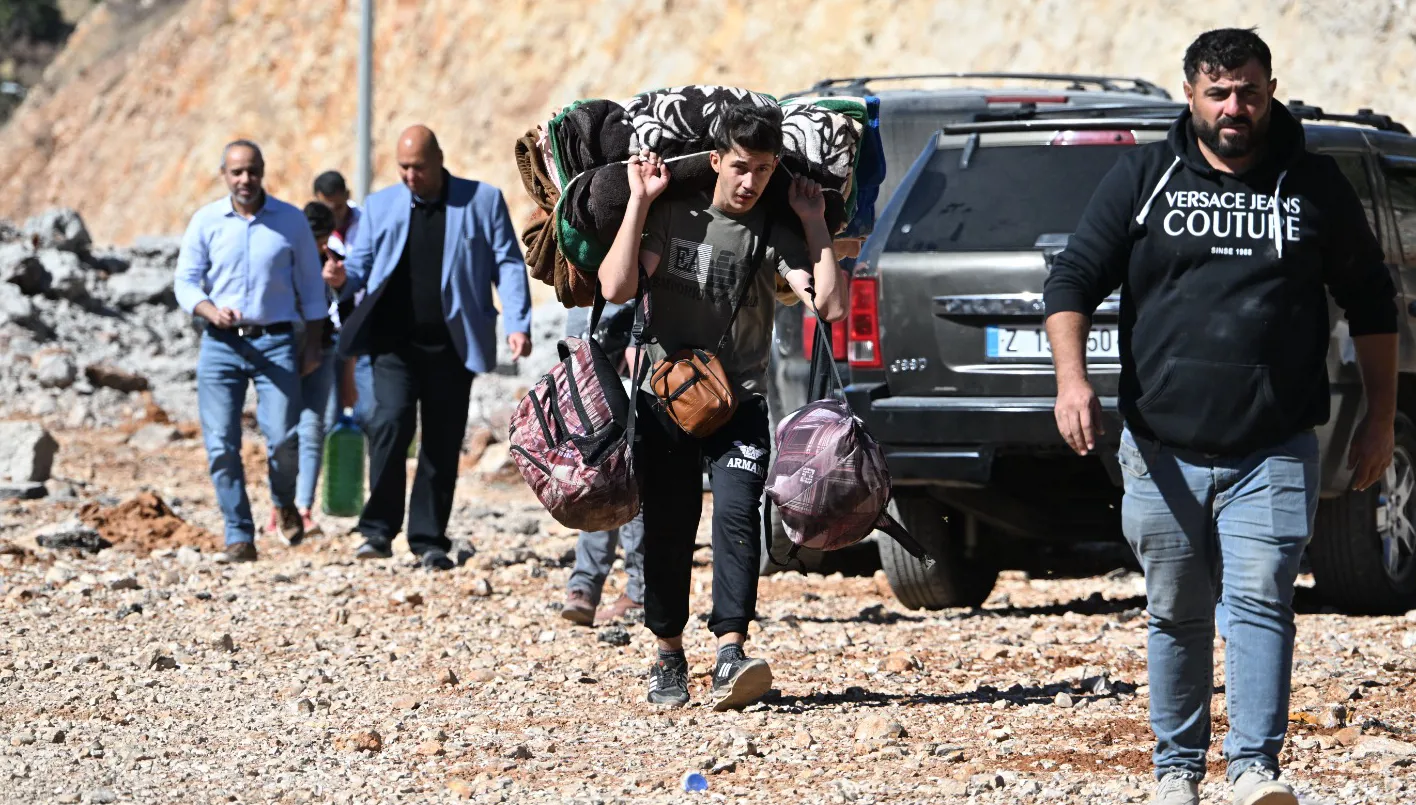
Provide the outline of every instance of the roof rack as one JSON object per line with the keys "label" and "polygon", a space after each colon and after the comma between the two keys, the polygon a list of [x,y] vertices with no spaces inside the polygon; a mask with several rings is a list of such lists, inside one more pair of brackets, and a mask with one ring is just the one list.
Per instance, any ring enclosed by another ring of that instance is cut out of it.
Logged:
{"label": "roof rack", "polygon": [[863,88],[869,83],[938,79],[1006,79],[1069,83],[1067,89],[1075,91],[1098,90],[1109,92],[1130,92],[1171,99],[1169,92],[1153,83],[1140,78],[1053,73],[972,72],[946,72],[940,73],[830,78],[817,82],[812,88],[812,92],[846,87]]}
{"label": "roof rack", "polygon": [[1326,114],[1321,107],[1307,105],[1299,99],[1292,99],[1286,105],[1289,112],[1296,118],[1302,120],[1343,122],[1366,126],[1383,131],[1388,131],[1409,135],[1410,131],[1406,126],[1394,120],[1388,115],[1375,113],[1371,108],[1361,108],[1354,114]]}

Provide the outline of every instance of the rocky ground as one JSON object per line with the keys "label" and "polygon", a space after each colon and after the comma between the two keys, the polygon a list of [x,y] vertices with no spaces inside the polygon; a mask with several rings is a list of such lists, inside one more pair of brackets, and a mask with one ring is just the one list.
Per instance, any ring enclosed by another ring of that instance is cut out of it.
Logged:
{"label": "rocky ground", "polygon": [[[42,421],[51,427],[129,427],[134,423],[196,422],[198,418],[195,375],[201,333],[193,319],[177,307],[172,288],[180,238],[144,238],[124,248],[96,247],[77,211],[56,208],[19,224],[0,219],[0,416],[19,416]],[[468,424],[504,435],[513,401],[556,360],[554,342],[563,335],[565,310],[553,302],[534,309],[532,339],[538,348],[531,358],[514,365],[502,342],[499,367],[475,383]],[[171,429],[145,433],[138,442],[157,448],[179,435]],[[247,411],[254,412],[255,394],[247,397]]]}
{"label": "rocky ground", "polygon": [[[764,580],[751,647],[773,663],[777,692],[744,713],[714,713],[706,706],[711,637],[700,619],[688,627],[695,707],[659,712],[641,703],[652,639],[638,623],[575,628],[557,616],[574,536],[547,518],[515,477],[465,468],[453,534],[473,540],[480,551],[466,566],[438,576],[413,568],[406,554],[385,562],[354,564],[347,521],[324,518],[325,534],[291,550],[264,540],[259,564],[228,567],[210,561],[219,527],[198,441],[186,437],[153,452],[133,447],[122,430],[61,429],[48,498],[0,506],[0,802],[693,802],[1144,802],[1149,792],[1142,584],[1134,573],[1051,581],[1007,573],[984,608],[931,613],[902,610],[878,578],[780,574]],[[1303,593],[1287,770],[1308,801],[1339,804],[1416,801],[1416,617],[1354,618],[1322,613]],[[69,518],[91,524],[110,546],[97,552],[44,548],[56,533],[79,531]],[[709,552],[702,547],[694,584],[695,611],[709,607]],[[1207,803],[1227,802],[1216,741]],[[707,792],[683,794],[681,778],[692,770],[706,775]],[[248,433],[247,470],[258,479],[263,455]],[[252,483],[258,521],[268,512],[262,486]],[[1215,699],[1214,726],[1220,736],[1226,726],[1222,696]]]}

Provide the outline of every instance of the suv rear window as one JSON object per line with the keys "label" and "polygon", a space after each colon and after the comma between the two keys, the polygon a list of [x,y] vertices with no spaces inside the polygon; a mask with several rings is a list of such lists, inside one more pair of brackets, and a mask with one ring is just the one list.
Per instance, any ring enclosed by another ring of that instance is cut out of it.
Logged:
{"label": "suv rear window", "polygon": [[1016,250],[1034,248],[1039,234],[1074,233],[1082,212],[1103,176],[1126,150],[1126,146],[1096,145],[1050,146],[1052,145],[980,147],[973,151],[967,169],[960,166],[963,148],[937,150],[911,188],[884,248],[890,252]]}

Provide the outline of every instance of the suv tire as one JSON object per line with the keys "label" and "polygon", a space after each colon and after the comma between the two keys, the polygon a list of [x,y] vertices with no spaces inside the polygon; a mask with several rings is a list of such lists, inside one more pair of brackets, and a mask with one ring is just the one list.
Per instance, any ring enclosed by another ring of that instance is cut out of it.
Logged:
{"label": "suv tire", "polygon": [[1324,500],[1319,504],[1312,541],[1308,548],[1308,559],[1319,592],[1325,601],[1349,614],[1397,614],[1416,608],[1416,426],[1403,414],[1396,415],[1396,445],[1392,463],[1381,483],[1363,492],[1350,491],[1337,498]]}
{"label": "suv tire", "polygon": [[935,609],[979,606],[987,599],[997,578],[998,569],[986,561],[966,556],[964,515],[950,512],[945,506],[925,495],[897,495],[889,505],[890,512],[937,560],[930,566],[913,557],[888,536],[877,537],[882,566],[892,590],[901,604],[911,609]]}

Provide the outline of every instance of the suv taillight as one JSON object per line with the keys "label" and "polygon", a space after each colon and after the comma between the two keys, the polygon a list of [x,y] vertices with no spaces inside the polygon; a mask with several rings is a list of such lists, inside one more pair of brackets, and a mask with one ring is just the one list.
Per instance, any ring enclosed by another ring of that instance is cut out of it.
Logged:
{"label": "suv taillight", "polygon": [[[837,361],[845,360],[847,355],[847,323],[845,319],[829,324],[833,359]],[[809,361],[813,356],[817,330],[816,318],[812,312],[804,309],[802,327],[802,346],[804,357]]]}
{"label": "suv taillight", "polygon": [[877,297],[877,282],[875,278],[861,277],[852,280],[850,299],[848,350],[849,365],[854,368],[879,369],[883,367],[880,345],[880,334]]}

